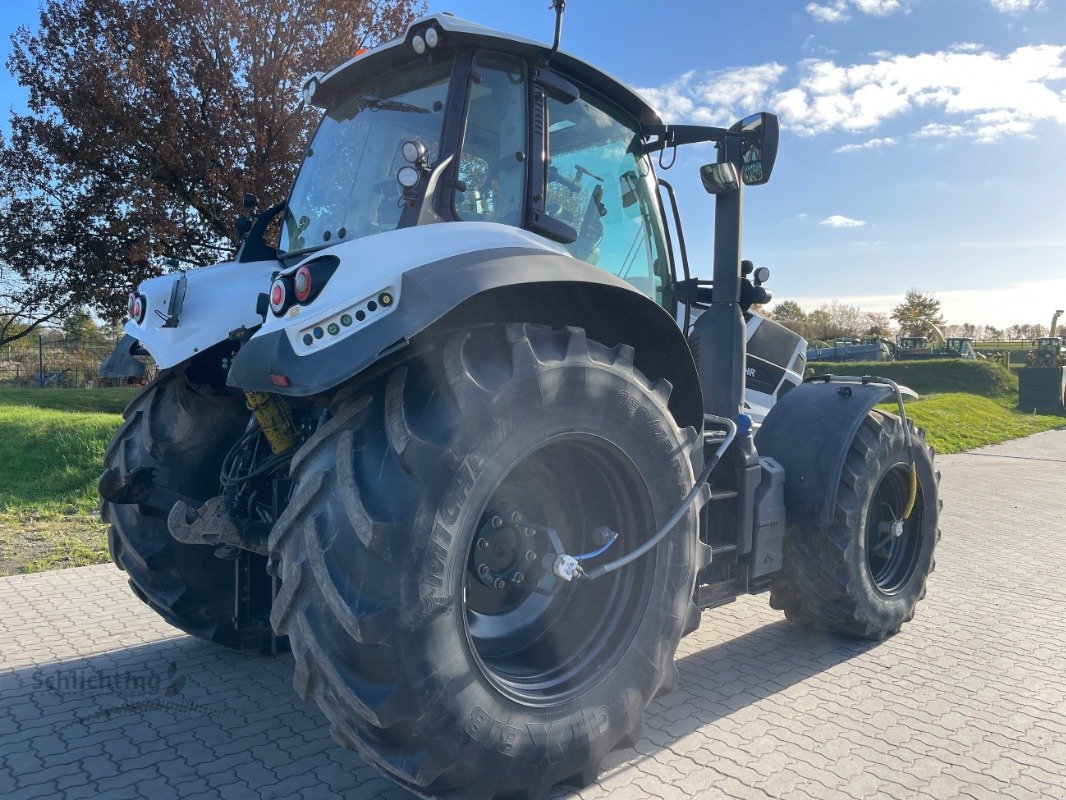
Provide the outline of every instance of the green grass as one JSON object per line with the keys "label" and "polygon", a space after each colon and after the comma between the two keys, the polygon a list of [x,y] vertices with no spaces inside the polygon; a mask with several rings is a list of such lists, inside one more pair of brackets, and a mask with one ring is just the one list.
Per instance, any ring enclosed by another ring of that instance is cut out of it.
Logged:
{"label": "green grass", "polygon": [[[1010,397],[988,398],[965,393],[932,394],[920,400],[908,402],[906,408],[908,414],[917,425],[925,429],[929,443],[941,454],[955,453],[1066,426],[1066,415],[1035,415],[1018,412],[1014,407],[1015,401]],[[887,404],[881,407],[890,411],[895,411],[895,404]]]}
{"label": "green grass", "polygon": [[54,389],[20,388],[0,388],[0,407],[9,406],[26,406],[63,411],[121,413],[129,401],[137,392],[138,388]]}
{"label": "green grass", "polygon": [[831,373],[845,375],[876,375],[888,378],[908,387],[922,395],[940,392],[965,393],[988,397],[1007,397],[1017,392],[1018,380],[1016,375],[999,364],[980,360],[936,360],[922,361],[834,363],[814,362],[807,365],[817,374]]}
{"label": "green grass", "polygon": [[[95,411],[68,411],[35,405],[24,393],[40,394],[39,405],[66,405],[72,407],[120,407],[131,393],[124,389],[121,397],[116,390],[0,390],[0,575],[107,561],[105,526],[98,516],[95,485],[100,473],[103,451],[121,421],[120,414]],[[69,392],[70,398],[48,397]],[[87,397],[97,393],[104,395],[98,398]]]}

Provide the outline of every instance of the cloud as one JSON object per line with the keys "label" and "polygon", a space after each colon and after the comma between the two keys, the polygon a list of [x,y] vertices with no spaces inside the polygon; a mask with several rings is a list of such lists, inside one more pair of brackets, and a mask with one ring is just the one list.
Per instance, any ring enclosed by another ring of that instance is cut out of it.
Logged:
{"label": "cloud", "polygon": [[817,21],[829,23],[841,23],[850,19],[849,10],[856,10],[867,15],[885,16],[900,10],[903,6],[901,0],[829,0],[823,4],[812,2],[805,7],[806,12]]}
{"label": "cloud", "polygon": [[851,218],[838,214],[834,214],[819,222],[819,225],[835,228],[855,228],[867,225],[866,221]]}
{"label": "cloud", "polygon": [[989,0],[990,5],[998,11],[1006,13],[1020,13],[1031,9],[1036,10],[1042,8],[1044,4],[1044,0]]}
{"label": "cloud", "polygon": [[850,18],[845,11],[846,5],[843,3],[832,5],[820,5],[816,3],[810,3],[806,6],[806,10],[812,17],[821,22],[834,23],[846,21]]}
{"label": "cloud", "polygon": [[856,152],[854,151],[876,149],[897,144],[897,139],[890,137],[884,137],[882,138],[873,138],[863,142],[847,144],[836,148],[835,152],[839,153]]}
{"label": "cloud", "polygon": [[700,73],[693,71],[686,72],[677,79],[659,87],[637,90],[669,121],[685,120],[694,123],[712,125],[729,125],[737,119],[736,108],[759,108],[787,70],[784,65],[771,62],[760,65]]}
{"label": "cloud", "polygon": [[977,52],[984,49],[984,45],[972,42],[961,42],[951,45],[949,49],[953,52]]}
{"label": "cloud", "polygon": [[883,55],[865,63],[840,64],[830,59],[803,60],[786,83],[787,67],[775,62],[714,72],[691,71],[663,86],[640,90],[668,121],[725,124],[762,107],[776,111],[788,127],[802,135],[814,135],[830,131],[871,131],[887,120],[917,111],[944,118],[929,120],[934,125],[963,126],[975,141],[992,142],[1009,134],[1029,133],[1038,122],[1049,121],[1066,126],[1066,45],[1023,46],[1004,55],[988,51],[964,52],[941,51],[914,55]]}

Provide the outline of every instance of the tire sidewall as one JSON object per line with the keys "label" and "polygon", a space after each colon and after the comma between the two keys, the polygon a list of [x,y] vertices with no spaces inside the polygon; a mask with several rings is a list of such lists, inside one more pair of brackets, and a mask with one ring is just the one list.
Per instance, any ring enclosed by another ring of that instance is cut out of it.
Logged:
{"label": "tire sidewall", "polygon": [[[656,550],[650,601],[628,649],[599,682],[580,695],[553,706],[525,706],[503,694],[483,675],[467,633],[461,592],[468,554],[482,512],[500,481],[520,458],[551,436],[577,432],[604,439],[627,454],[643,477],[657,522],[665,521],[693,482],[691,459],[665,404],[620,370],[590,359],[574,364],[539,365],[537,373],[512,380],[493,398],[491,422],[462,420],[452,443],[458,466],[443,473],[416,516],[409,566],[413,578],[401,605],[412,614],[398,632],[398,656],[406,661],[405,673],[427,675],[418,688],[420,699],[434,709],[433,731],[449,730],[462,739],[463,761],[485,768],[536,768],[548,759],[552,780],[560,780],[598,760],[640,721],[643,710],[663,681],[662,647],[669,664],[680,636],[694,581],[695,514],[690,515]],[[551,397],[544,397],[544,385],[563,387]],[[529,779],[542,780],[550,776],[536,772]]]}
{"label": "tire sidewall", "polygon": [[[886,445],[871,453],[870,480],[864,482],[859,497],[861,512],[855,536],[853,574],[857,576],[859,587],[858,600],[867,606],[868,618],[883,620],[889,627],[897,627],[910,618],[917,603],[924,593],[925,583],[931,568],[936,538],[937,523],[936,484],[935,468],[927,448],[916,441],[908,452],[901,424],[897,424]],[[921,517],[919,553],[907,582],[892,594],[886,594],[876,587],[868,561],[866,527],[870,514],[875,512],[872,506],[879,485],[892,469],[900,465],[908,465],[913,457],[917,470]]]}

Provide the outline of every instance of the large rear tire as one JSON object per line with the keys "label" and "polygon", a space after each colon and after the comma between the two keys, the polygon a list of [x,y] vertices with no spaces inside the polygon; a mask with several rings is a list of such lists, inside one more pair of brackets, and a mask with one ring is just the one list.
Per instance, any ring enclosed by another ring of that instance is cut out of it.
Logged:
{"label": "large rear tire", "polygon": [[925,597],[927,577],[934,569],[934,548],[940,537],[938,522],[941,503],[938,496],[939,474],[923,432],[910,422],[918,481],[917,501],[912,513],[895,536],[890,531],[892,521],[902,518],[909,498],[911,453],[907,448],[903,426],[896,415],[873,411],[865,419],[847,455],[837,497],[833,521],[827,526],[790,526],[786,539],[783,569],[772,585],[770,604],[794,621],[850,636],[878,640],[894,634],[914,616],[916,604]]}
{"label": "large rear tire", "polygon": [[624,535],[604,559],[630,551],[665,520],[692,484],[698,435],[679,429],[667,408],[670,384],[651,385],[633,366],[631,347],[605,348],[581,332],[511,324],[455,334],[443,345],[335,398],[332,417],[293,458],[294,498],[271,534],[271,550],[279,552],[284,583],[271,616],[277,633],[289,635],[298,694],[315,700],[332,723],[333,736],[401,784],[424,795],[445,798],[545,798],[555,783],[586,784],[594,780],[608,751],[639,739],[646,704],[675,685],[674,651],[692,613],[696,532],[692,513],[648,557],[595,581],[565,584],[552,596],[549,535],[536,525],[555,528],[570,554],[595,550],[593,528],[607,524]]}
{"label": "large rear tire", "polygon": [[[103,500],[101,507],[102,518],[110,524],[108,535],[111,560],[127,574],[134,593],[170,624],[198,638],[243,650],[261,651],[270,633],[268,624],[237,630],[234,624],[235,561],[216,558],[215,547],[180,543],[168,533],[167,512],[138,504],[115,504]],[[106,450],[104,468],[118,467],[121,474],[146,466],[157,470],[156,482],[182,495],[204,500],[218,493],[222,459],[247,424],[249,413],[242,397],[190,383],[180,370],[163,374],[137,394],[124,411],[125,420]]]}

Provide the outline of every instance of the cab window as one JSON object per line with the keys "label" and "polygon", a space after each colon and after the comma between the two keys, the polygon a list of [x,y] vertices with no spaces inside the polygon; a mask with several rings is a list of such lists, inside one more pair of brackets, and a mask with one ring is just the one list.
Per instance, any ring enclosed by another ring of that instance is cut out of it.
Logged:
{"label": "cab window", "polygon": [[650,160],[640,150],[641,138],[638,125],[583,90],[580,99],[567,104],[548,99],[549,137],[546,206],[547,213],[574,228],[578,238],[566,247],[575,258],[588,262],[620,277],[666,308],[674,307],[672,276]]}
{"label": "cab window", "polygon": [[455,212],[460,219],[487,221],[516,226],[522,225],[525,183],[526,101],[525,69],[522,62],[500,55],[478,53],[473,62],[474,79],[471,85],[459,165],[459,185],[455,198]]}

